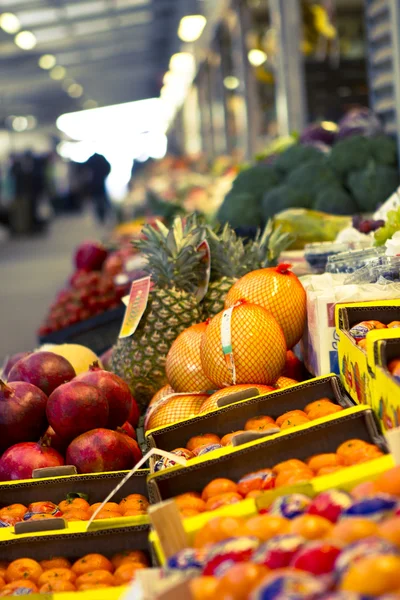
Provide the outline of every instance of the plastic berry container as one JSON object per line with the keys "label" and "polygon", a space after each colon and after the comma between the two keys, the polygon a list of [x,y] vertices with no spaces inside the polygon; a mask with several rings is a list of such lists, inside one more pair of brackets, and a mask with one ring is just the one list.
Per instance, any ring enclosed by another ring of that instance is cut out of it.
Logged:
{"label": "plastic berry container", "polygon": [[314,272],[324,272],[329,258],[340,253],[346,252],[349,248],[348,243],[326,242],[322,242],[320,243],[311,243],[305,245],[304,254],[306,260]]}
{"label": "plastic berry container", "polygon": [[345,279],[344,284],[360,284],[375,283],[383,285],[394,283],[400,283],[400,256],[380,256],[369,262],[369,264],[350,275]]}
{"label": "plastic berry container", "polygon": [[326,272],[333,274],[351,274],[367,266],[371,262],[384,255],[385,251],[385,248],[376,248],[372,247],[358,250],[353,250],[345,252],[329,257],[326,267]]}

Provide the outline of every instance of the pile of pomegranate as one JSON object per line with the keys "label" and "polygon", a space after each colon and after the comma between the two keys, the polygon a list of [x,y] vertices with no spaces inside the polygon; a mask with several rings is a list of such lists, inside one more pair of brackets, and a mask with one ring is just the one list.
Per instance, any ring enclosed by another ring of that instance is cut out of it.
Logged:
{"label": "pile of pomegranate", "polygon": [[121,284],[116,284],[115,276],[123,272],[125,259],[135,251],[125,247],[109,254],[104,246],[96,242],[86,242],[78,247],[75,256],[75,270],[66,287],[59,291],[54,302],[50,307],[49,313],[43,324],[38,331],[39,336],[44,336],[90,318],[108,310],[121,306],[121,298],[129,292],[129,283],[128,279]]}
{"label": "pile of pomegranate", "polygon": [[78,473],[91,473],[131,469],[140,459],[142,454],[137,442],[135,430],[139,417],[139,410],[127,384],[115,374],[103,370],[94,362],[89,371],[77,376],[70,362],[63,357],[50,352],[27,353],[9,369],[7,382],[0,381],[0,481],[32,478],[33,469],[61,466],[65,464],[76,466]]}

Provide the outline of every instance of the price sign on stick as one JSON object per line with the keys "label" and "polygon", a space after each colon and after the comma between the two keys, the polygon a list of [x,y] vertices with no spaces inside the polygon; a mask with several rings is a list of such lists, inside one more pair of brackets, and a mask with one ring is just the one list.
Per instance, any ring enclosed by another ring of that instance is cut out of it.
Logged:
{"label": "price sign on stick", "polygon": [[120,333],[118,338],[123,338],[130,337],[135,331],[146,309],[147,305],[150,288],[150,276],[148,276],[133,282],[131,288],[130,295]]}

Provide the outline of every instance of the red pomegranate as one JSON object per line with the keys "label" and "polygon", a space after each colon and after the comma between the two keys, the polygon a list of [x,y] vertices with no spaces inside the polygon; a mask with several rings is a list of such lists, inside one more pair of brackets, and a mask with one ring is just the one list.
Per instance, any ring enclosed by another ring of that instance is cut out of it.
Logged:
{"label": "red pomegranate", "polygon": [[132,395],[129,387],[123,379],[113,373],[101,369],[97,361],[91,366],[89,371],[81,374],[75,378],[75,381],[83,382],[96,387],[103,395],[107,401],[109,406],[109,413],[108,420],[106,427],[113,429],[118,426],[123,424],[128,418],[130,414],[132,406]]}
{"label": "red pomegranate", "polygon": [[51,447],[61,454],[64,455],[66,449],[68,445],[69,441],[63,438],[57,434],[50,425],[41,439],[41,444],[45,446]]}
{"label": "red pomegranate", "polygon": [[69,361],[63,357],[51,352],[41,351],[30,354],[24,358],[20,359],[12,368],[9,374],[8,382],[24,381],[32,384],[38,387],[48,396],[58,387],[63,384],[72,380],[77,375]]}
{"label": "red pomegranate", "polygon": [[20,352],[8,357],[3,366],[2,373],[3,373],[3,377],[7,380],[9,373],[14,365],[21,359],[29,355],[31,353],[29,352]]}
{"label": "red pomegranate", "polygon": [[69,441],[79,435],[97,427],[104,427],[108,421],[109,411],[108,403],[102,392],[94,386],[80,381],[75,380],[58,387],[50,396],[48,400],[46,412],[48,421],[50,425],[59,436]]}
{"label": "red pomegranate", "polygon": [[298,381],[302,381],[304,378],[304,373],[305,369],[304,365],[295,354],[292,350],[287,350],[286,363],[283,371],[282,376],[297,380]]}
{"label": "red pomegranate", "polygon": [[77,269],[88,271],[100,270],[108,254],[106,248],[101,244],[95,241],[86,241],[77,248],[74,261]]}
{"label": "red pomegranate", "polygon": [[75,465],[79,473],[90,473],[116,471],[130,469],[134,466],[135,461],[131,447],[127,441],[127,436],[111,430],[102,428],[98,428],[87,432],[74,439],[67,448],[66,459],[67,464]]}
{"label": "red pomegranate", "polygon": [[141,459],[143,455],[139,445],[138,444],[136,440],[129,436],[121,432],[124,438],[125,438],[125,442],[127,442],[132,452],[134,459],[134,464],[135,464]]}
{"label": "red pomegranate", "polygon": [[13,382],[6,384],[0,380],[0,452],[4,451],[8,447],[19,442],[36,440],[44,430],[46,426],[46,414],[47,396],[38,388],[30,383],[22,382]]}
{"label": "red pomegranate", "polygon": [[135,428],[136,428],[139,422],[140,416],[140,411],[137,403],[134,397],[132,397],[132,407],[129,415],[127,419],[128,422]]}
{"label": "red pomegranate", "polygon": [[57,451],[52,448],[44,446],[37,442],[24,442],[12,446],[5,451],[0,460],[0,481],[27,479],[32,478],[32,472],[36,469],[48,467],[56,467],[64,465],[64,459]]}
{"label": "red pomegranate", "polygon": [[134,428],[127,420],[124,424],[116,429],[118,432],[126,435],[131,438],[135,440],[137,439],[136,433]]}

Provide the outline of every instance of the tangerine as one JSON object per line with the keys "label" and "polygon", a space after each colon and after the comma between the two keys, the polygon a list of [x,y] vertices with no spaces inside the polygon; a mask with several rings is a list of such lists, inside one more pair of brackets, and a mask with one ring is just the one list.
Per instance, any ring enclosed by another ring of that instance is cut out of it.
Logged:
{"label": "tangerine", "polygon": [[334,525],[329,534],[329,539],[336,540],[345,544],[350,544],[359,540],[372,536],[376,536],[379,532],[378,525],[369,519],[360,517],[353,517],[350,519],[345,519],[340,521]]}
{"label": "tangerine", "polygon": [[309,540],[313,540],[320,539],[327,536],[330,532],[332,528],[332,523],[327,519],[318,515],[304,514],[293,519],[290,524],[290,533],[299,535]]}
{"label": "tangerine", "polygon": [[400,547],[400,517],[397,516],[384,520],[379,526],[379,536],[387,540],[396,546]]}
{"label": "tangerine", "polygon": [[400,557],[393,554],[379,554],[372,556],[366,556],[354,562],[345,573],[340,585],[340,589],[347,592],[353,592],[370,596],[378,597],[384,594],[397,590],[400,586]]}
{"label": "tangerine", "polygon": [[58,505],[60,510],[64,513],[72,509],[79,509],[88,512],[90,508],[89,502],[83,498],[78,497],[64,500]]}
{"label": "tangerine", "polygon": [[[102,507],[102,511],[106,510],[108,511],[117,512],[121,513],[121,510],[120,505],[114,502],[108,502]],[[98,502],[90,506],[90,510],[88,511],[92,514],[100,507],[102,503]]]}
{"label": "tangerine", "polygon": [[79,589],[81,585],[90,584],[105,584],[109,586],[115,585],[115,579],[113,575],[109,570],[103,569],[98,569],[96,570],[90,571],[83,574],[78,577],[75,584]]}
{"label": "tangerine", "polygon": [[148,568],[142,563],[128,562],[120,565],[116,570],[114,574],[115,580],[116,585],[125,585],[134,579],[137,571],[138,570]]}
{"label": "tangerine", "polygon": [[149,506],[149,501],[144,497],[141,498],[133,499],[127,499],[125,503],[121,506],[120,507],[120,511],[123,515],[129,510],[141,510],[145,512],[146,512]]}
{"label": "tangerine", "polygon": [[247,420],[244,427],[245,431],[261,431],[268,430],[275,426],[275,422],[273,418],[266,416],[261,415],[257,416],[251,418]]}
{"label": "tangerine", "polygon": [[233,517],[216,517],[207,522],[195,535],[194,540],[194,548],[202,548],[210,544],[213,544],[226,539],[237,535],[237,533],[244,523],[242,519]]}
{"label": "tangerine", "polygon": [[38,581],[39,586],[40,586],[52,580],[58,580],[69,581],[73,583],[76,579],[76,575],[70,568],[64,568],[53,568],[46,571],[41,574]]}
{"label": "tangerine", "polygon": [[181,509],[180,511],[180,515],[182,519],[188,518],[202,514],[198,511],[194,509],[187,508],[185,509]]}
{"label": "tangerine", "polygon": [[124,517],[141,516],[147,514],[147,511],[142,509],[129,509],[121,516]]}
{"label": "tangerine", "polygon": [[240,531],[240,535],[252,536],[256,536],[262,541],[266,541],[277,535],[288,533],[290,528],[290,522],[283,517],[266,514],[260,514],[248,519]]}
{"label": "tangerine", "polygon": [[223,478],[218,478],[213,480],[208,484],[204,487],[201,498],[206,502],[211,498],[225,493],[232,492],[237,492],[238,486],[235,482],[229,479]]}
{"label": "tangerine", "polygon": [[27,589],[32,591],[29,593],[37,593],[38,589],[37,585],[33,582],[29,580],[25,579],[15,580],[6,584],[0,591],[0,597],[13,596],[17,595],[16,591],[20,589]]}
{"label": "tangerine", "polygon": [[15,503],[1,509],[0,512],[0,520],[1,520],[3,516],[10,516],[23,518],[26,513],[28,511],[27,507],[21,504]]}
{"label": "tangerine", "polygon": [[195,449],[204,445],[215,444],[220,444],[221,442],[220,438],[218,435],[211,433],[204,433],[206,434],[201,434],[194,436],[187,441],[186,447],[188,450],[193,452]]}
{"label": "tangerine", "polygon": [[102,510],[95,516],[94,520],[109,519],[118,519],[122,517],[123,516],[120,511]]}
{"label": "tangerine", "polygon": [[117,553],[110,559],[115,569],[124,564],[128,562],[142,563],[143,565],[148,566],[148,559],[146,555],[143,551],[137,550],[128,550]]}
{"label": "tangerine", "polygon": [[319,408],[323,405],[327,404],[331,405],[334,404],[329,398],[325,397],[324,397],[310,403],[305,406],[304,411],[307,415],[312,409]]}
{"label": "tangerine", "polygon": [[0,591],[6,584],[6,583],[3,577],[0,576]]}
{"label": "tangerine", "polygon": [[256,498],[264,494],[264,491],[262,490],[254,489],[250,491],[245,495],[246,500],[247,499],[250,498]]}
{"label": "tangerine", "polygon": [[215,592],[215,598],[222,600],[246,600],[253,589],[261,583],[262,579],[266,576],[269,571],[265,566],[256,564],[249,562],[242,562],[235,564],[229,568],[219,580]]}
{"label": "tangerine", "polygon": [[63,514],[63,519],[67,521],[82,521],[89,520],[91,516],[91,515],[87,510],[81,509],[72,509],[72,508],[68,510]]}
{"label": "tangerine", "polygon": [[228,434],[222,437],[220,442],[222,446],[228,446],[233,445],[233,437],[239,434],[245,433],[244,432],[244,430],[239,430]]}
{"label": "tangerine", "polygon": [[227,492],[225,493],[211,497],[206,503],[206,510],[211,511],[215,510],[223,506],[234,504],[243,500],[243,496],[236,492]]}
{"label": "tangerine", "polygon": [[280,427],[284,421],[293,417],[297,416],[306,417],[307,419],[307,415],[304,411],[296,409],[294,410],[288,411],[284,413],[276,419],[276,424]]}
{"label": "tangerine", "polygon": [[111,586],[105,583],[99,583],[91,582],[89,583],[82,584],[78,587],[78,591],[84,591],[102,589],[108,588]]}
{"label": "tangerine", "polygon": [[51,580],[42,585],[39,590],[39,593],[68,592],[66,591],[76,591],[76,587],[71,581],[59,580]]}
{"label": "tangerine", "polygon": [[384,455],[383,452],[376,446],[372,444],[366,444],[365,446],[354,450],[351,454],[345,455],[343,459],[344,465],[349,466],[364,463]]}
{"label": "tangerine", "polygon": [[215,600],[215,596],[216,590],[218,584],[218,580],[216,577],[206,576],[199,576],[191,579],[190,584],[190,588],[192,600]]}
{"label": "tangerine", "polygon": [[86,573],[97,570],[106,570],[112,573],[113,569],[113,565],[104,555],[96,553],[90,553],[79,559],[73,564],[72,569],[75,574],[79,576]]}
{"label": "tangerine", "polygon": [[374,490],[378,492],[386,493],[397,496],[400,496],[400,465],[398,465],[381,474],[375,481],[373,485]]}
{"label": "tangerine", "polygon": [[24,580],[28,579],[36,583],[40,577],[43,572],[42,568],[38,562],[32,559],[28,558],[22,558],[14,560],[10,563],[7,569],[5,578],[7,582],[12,582],[18,580]]}
{"label": "tangerine", "polygon": [[204,512],[206,509],[206,503],[202,498],[195,496],[190,493],[185,493],[174,498],[175,501],[179,509],[184,509],[189,508],[197,510],[199,512]]}
{"label": "tangerine", "polygon": [[323,467],[317,471],[316,475],[319,477],[320,476],[328,475],[344,469],[345,467],[341,465],[336,465],[338,466],[329,466]]}
{"label": "tangerine", "polygon": [[275,465],[272,469],[274,473],[278,474],[284,471],[288,471],[289,470],[293,471],[298,470],[308,470],[306,463],[300,460],[296,459],[288,459],[290,460],[283,461]]}
{"label": "tangerine", "polygon": [[313,420],[328,416],[340,412],[344,410],[341,406],[331,403],[322,403],[318,408],[318,406],[310,410],[307,414],[309,419]]}
{"label": "tangerine", "polygon": [[278,474],[275,480],[275,488],[277,488],[285,486],[289,486],[308,481],[312,479],[315,475],[314,472],[307,468],[301,470],[287,471],[283,471]]}
{"label": "tangerine", "polygon": [[335,453],[324,453],[320,454],[314,455],[307,459],[306,463],[310,469],[316,472],[320,470],[321,468],[342,465],[342,458]]}
{"label": "tangerine", "polygon": [[350,456],[361,449],[363,449],[369,444],[363,440],[357,439],[350,439],[340,445],[337,449],[336,453],[345,461],[346,457]]}
{"label": "tangerine", "polygon": [[68,569],[71,568],[71,564],[69,560],[63,557],[53,557],[53,558],[41,561],[40,564],[43,570],[46,571],[51,569],[60,568],[64,568]]}
{"label": "tangerine", "polygon": [[281,426],[281,430],[290,429],[297,426],[305,424],[310,422],[310,420],[307,416],[295,415],[290,418],[289,418],[282,422]]}

